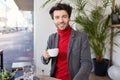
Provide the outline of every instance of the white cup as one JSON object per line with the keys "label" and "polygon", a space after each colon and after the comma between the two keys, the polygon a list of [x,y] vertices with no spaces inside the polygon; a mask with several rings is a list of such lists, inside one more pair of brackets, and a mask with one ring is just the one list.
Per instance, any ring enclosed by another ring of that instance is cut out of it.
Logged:
{"label": "white cup", "polygon": [[56,57],[58,54],[58,48],[52,48],[54,49],[49,49],[47,50],[48,54],[52,57]]}

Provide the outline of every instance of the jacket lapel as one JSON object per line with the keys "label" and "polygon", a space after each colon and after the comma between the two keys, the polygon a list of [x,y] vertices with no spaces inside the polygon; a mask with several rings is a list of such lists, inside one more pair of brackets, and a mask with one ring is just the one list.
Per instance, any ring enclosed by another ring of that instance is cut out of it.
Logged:
{"label": "jacket lapel", "polygon": [[72,28],[70,39],[68,47],[68,62],[71,54],[71,51],[73,46],[72,46],[74,42],[75,38],[75,33],[73,29]]}
{"label": "jacket lapel", "polygon": [[58,41],[59,37],[58,32],[55,36],[55,43],[54,47],[57,48],[58,48]]}

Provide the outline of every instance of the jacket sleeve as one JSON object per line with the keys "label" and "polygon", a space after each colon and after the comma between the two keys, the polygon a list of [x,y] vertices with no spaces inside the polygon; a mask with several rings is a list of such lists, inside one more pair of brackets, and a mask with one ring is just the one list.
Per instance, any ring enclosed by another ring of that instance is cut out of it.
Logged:
{"label": "jacket sleeve", "polygon": [[[50,35],[47,41],[47,45],[46,50],[50,48],[51,48],[52,42],[52,35]],[[47,61],[43,56],[42,54],[41,59],[42,63],[44,64],[48,64],[51,58],[50,57]]]}
{"label": "jacket sleeve", "polygon": [[89,43],[87,36],[88,35],[83,34],[82,37],[81,44],[82,42],[81,46],[82,44],[81,51],[81,56],[80,54],[81,60],[80,59],[81,66],[78,72],[73,79],[74,80],[89,80],[89,75],[91,71],[92,67],[91,55]]}

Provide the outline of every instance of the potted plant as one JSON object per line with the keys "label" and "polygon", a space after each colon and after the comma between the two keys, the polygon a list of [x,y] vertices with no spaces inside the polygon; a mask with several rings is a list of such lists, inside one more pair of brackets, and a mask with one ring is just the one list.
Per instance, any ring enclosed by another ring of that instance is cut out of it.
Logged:
{"label": "potted plant", "polygon": [[3,80],[14,80],[14,76],[16,71],[14,72],[9,72],[9,71],[5,69],[1,72],[0,73],[0,79]]}
{"label": "potted plant", "polygon": [[[105,76],[107,72],[109,61],[109,60],[104,58],[105,53],[106,51],[106,47],[107,49],[106,45],[109,44],[110,34],[110,16],[109,14],[105,14],[106,9],[109,3],[109,2],[106,1],[105,3],[105,0],[102,0],[102,4],[101,5],[97,5],[97,3],[92,5],[91,4],[92,8],[93,9],[89,10],[89,13],[91,14],[87,15],[84,9],[85,6],[83,6],[83,9],[82,7],[80,13],[76,16],[75,21],[78,24],[82,26],[82,30],[88,34],[89,42],[91,47],[92,53],[93,53],[95,57],[93,59],[94,67],[94,71],[96,75],[101,76]],[[86,4],[86,2],[82,3],[85,4]]]}
{"label": "potted plant", "polygon": [[[78,4],[82,3],[81,7],[80,4],[77,9],[78,11],[79,9],[79,12],[74,21],[78,24],[79,24],[78,28],[83,31],[87,33],[88,34],[89,42],[91,47],[92,53],[93,53],[95,57],[93,59],[94,67],[94,71],[96,75],[101,76],[106,76],[108,67],[109,67],[109,60],[105,58],[104,57],[105,54],[107,49],[108,49],[108,45],[110,45],[111,41],[110,42],[111,32],[111,26],[110,28],[111,22],[111,13],[107,14],[106,15],[106,11],[109,6],[110,9],[111,2],[108,0],[101,0],[101,3],[94,2],[96,3],[94,4],[90,4],[88,3],[84,0],[85,1],[81,0],[83,1],[79,0],[82,2],[78,3]],[[90,11],[90,9],[86,11],[90,14],[86,14],[85,6],[86,8],[87,5],[85,4],[89,4],[92,8]],[[118,35],[120,32],[120,30],[116,30],[118,31],[115,31],[113,35],[114,37]],[[113,44],[117,45],[116,43]],[[79,27],[81,26],[82,28]],[[99,0],[95,0],[97,1]],[[98,5],[99,4],[101,5]]]}
{"label": "potted plant", "polygon": [[[83,31],[87,33],[88,37],[92,52],[94,55],[95,56],[93,60],[95,64],[94,69],[96,75],[101,76],[105,76],[107,73],[108,66],[109,64],[109,60],[104,58],[105,52],[106,54],[106,50],[108,47],[106,46],[110,44],[110,40],[111,26],[110,28],[111,22],[111,13],[107,14],[105,13],[107,8],[108,8],[110,3],[111,3],[110,0],[101,0],[101,2],[98,0],[94,0],[93,3],[94,4],[87,2],[89,0],[71,0],[75,7],[75,11],[76,15],[74,20],[73,20],[77,25],[78,23],[77,30],[79,30]],[[51,1],[57,1],[55,0],[47,0],[43,6],[44,6]],[[115,37],[119,32],[120,34],[120,31],[116,31],[114,34]],[[60,0],[60,2],[64,1],[65,0]],[[96,3],[99,2],[101,3]]]}

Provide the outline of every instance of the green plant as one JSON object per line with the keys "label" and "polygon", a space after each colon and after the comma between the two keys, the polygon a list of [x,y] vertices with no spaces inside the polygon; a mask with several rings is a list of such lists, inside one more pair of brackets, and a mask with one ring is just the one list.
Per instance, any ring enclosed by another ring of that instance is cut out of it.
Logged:
{"label": "green plant", "polygon": [[94,6],[93,4],[93,8],[90,12],[89,11],[90,15],[87,15],[84,10],[83,8],[82,13],[80,13],[76,16],[75,21],[76,23],[81,25],[82,26],[82,30],[88,34],[88,36],[90,44],[92,50],[95,55],[97,61],[102,61],[104,53],[105,53],[106,49],[106,43],[109,41],[110,37],[110,25],[109,27],[110,23],[110,16],[108,13],[106,16],[105,11],[107,6],[109,5],[106,3],[110,3],[108,2],[104,2],[104,0],[102,0],[103,2],[104,3],[100,6],[96,5]]}
{"label": "green plant", "polygon": [[0,73],[0,79],[3,80],[11,80],[11,78],[13,78],[15,74],[15,72],[10,72],[5,69],[1,72]]}

